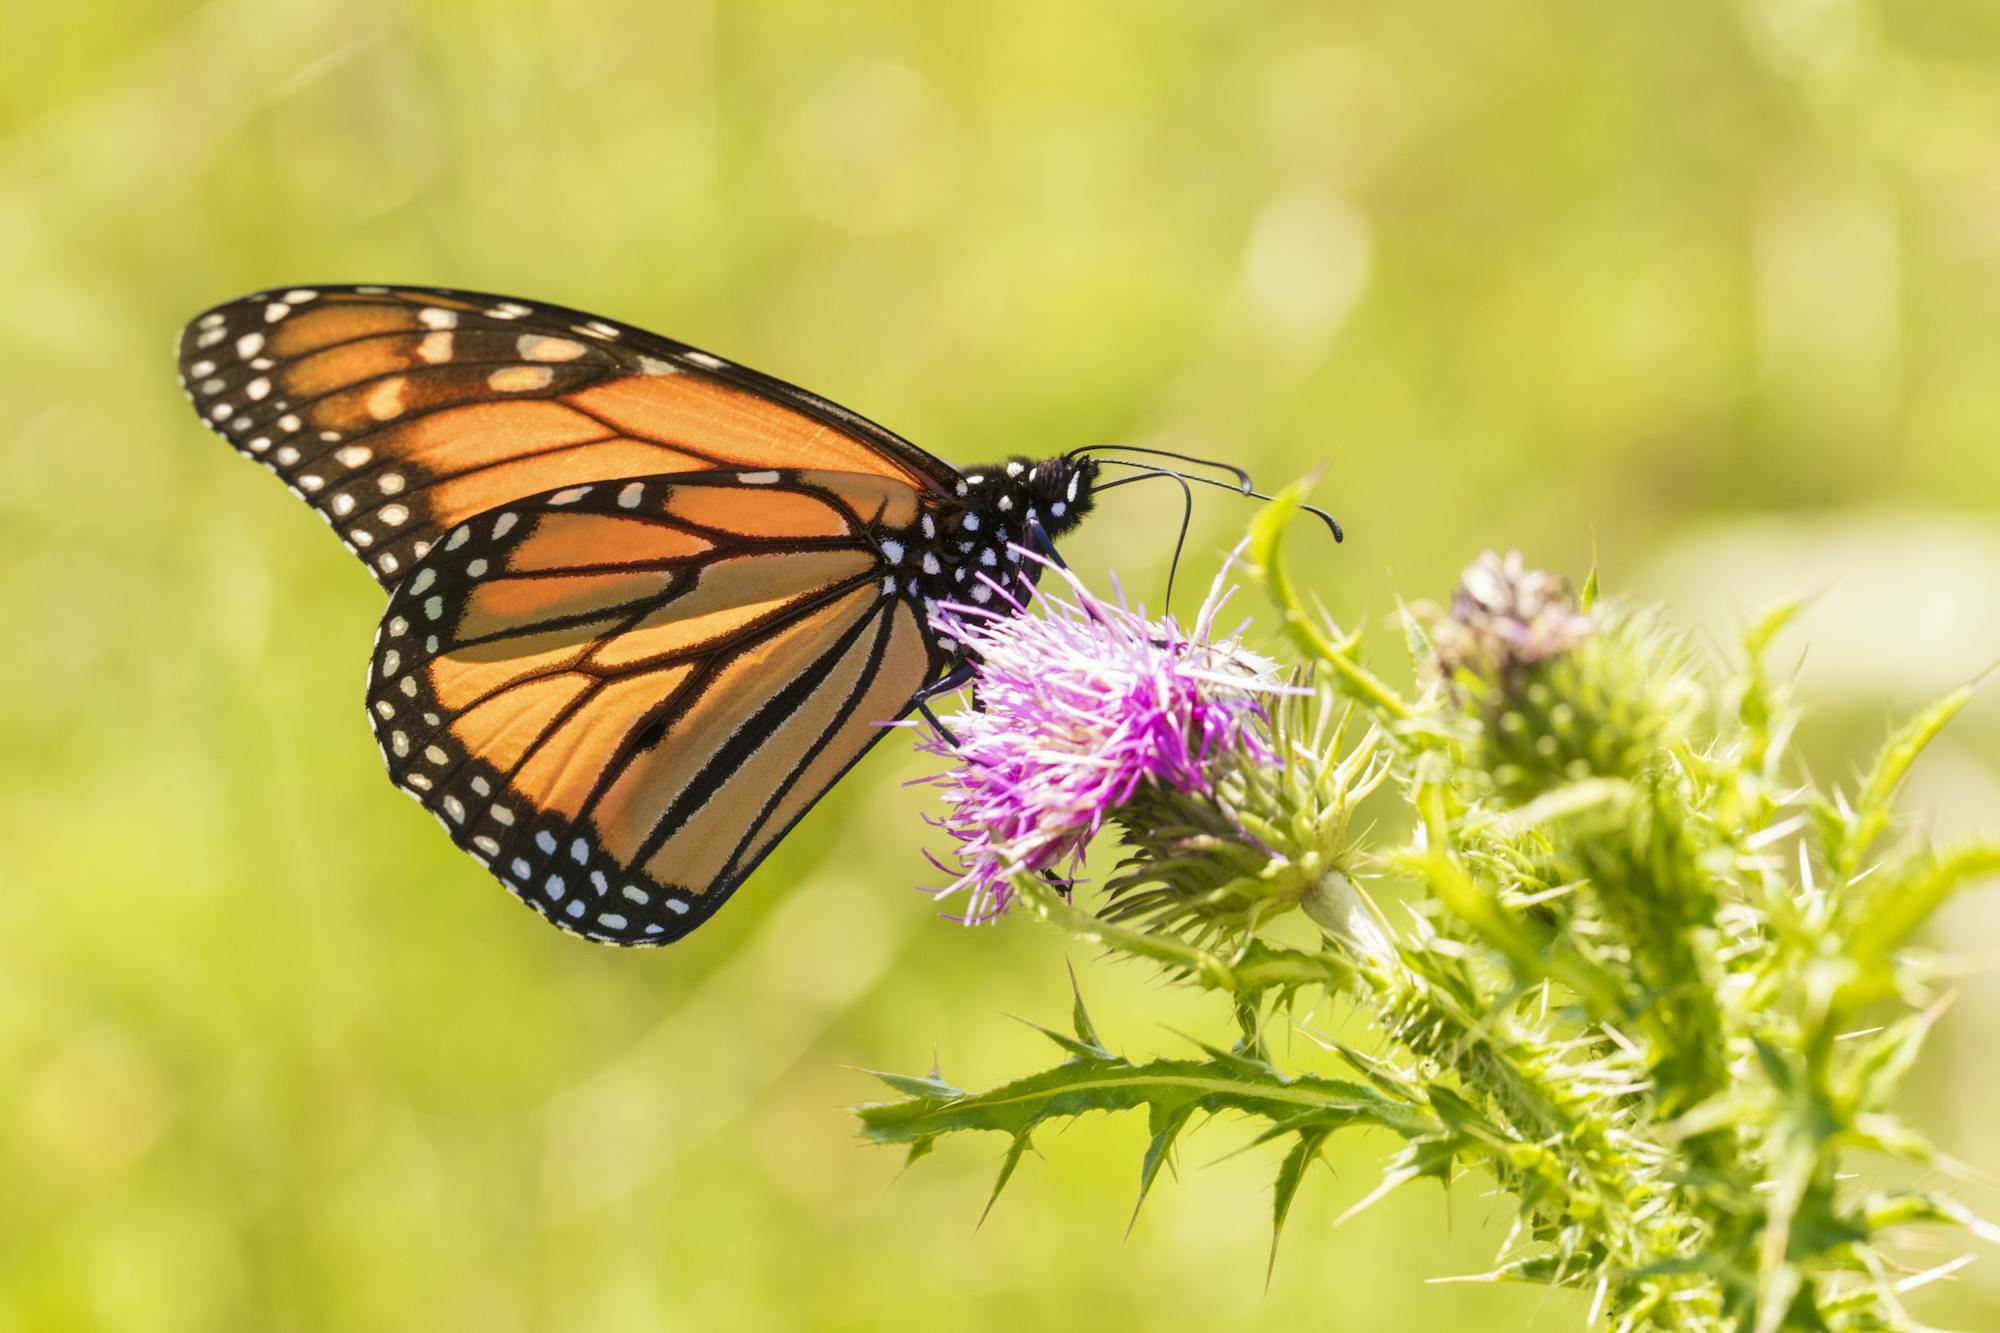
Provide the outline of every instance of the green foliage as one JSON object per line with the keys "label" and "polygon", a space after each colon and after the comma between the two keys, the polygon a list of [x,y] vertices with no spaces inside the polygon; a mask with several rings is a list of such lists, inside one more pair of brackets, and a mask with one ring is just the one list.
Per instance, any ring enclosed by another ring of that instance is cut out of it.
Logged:
{"label": "green foliage", "polygon": [[[1348,827],[1353,808],[1386,780],[1390,765],[1377,730],[1350,747],[1342,746],[1353,710],[1320,707],[1315,700],[1295,698],[1281,703],[1278,731],[1289,743],[1272,764],[1242,763],[1218,773],[1214,801],[1195,803],[1156,788],[1144,788],[1118,813],[1116,825],[1130,854],[1107,886],[1106,920],[1141,923],[1153,935],[1169,935],[1208,948],[1230,948],[1252,937],[1263,924],[1300,907],[1307,894],[1327,873],[1347,869]],[[1287,857],[1271,857],[1265,848],[1287,847]]]}
{"label": "green foliage", "polygon": [[[1581,607],[1550,578],[1489,557],[1469,572],[1451,610],[1404,613],[1418,688],[1406,696],[1359,663],[1357,638],[1321,623],[1299,604],[1277,555],[1296,490],[1269,507],[1252,530],[1251,556],[1314,686],[1270,717],[1271,767],[1222,760],[1212,794],[1145,793],[1116,817],[1129,856],[1097,912],[1024,879],[1020,902],[1045,920],[1116,955],[1149,961],[1175,981],[1224,993],[1239,1038],[1194,1057],[1133,1062],[1109,1051],[1078,1000],[1062,1064],[982,1092],[884,1075],[901,1098],[860,1110],[866,1136],[922,1154],[944,1135],[980,1129],[1009,1136],[996,1196],[1040,1125],[1093,1112],[1144,1109],[1151,1135],[1138,1172],[1142,1200],[1194,1116],[1236,1114],[1261,1124],[1257,1142],[1283,1142],[1273,1187],[1273,1246],[1309,1167],[1339,1129],[1374,1125],[1403,1139],[1363,1205],[1408,1182],[1480,1172],[1514,1200],[1519,1220],[1486,1277],[1589,1292],[1593,1322],[1617,1330],[1766,1333],[1915,1329],[1900,1300],[1915,1280],[1894,1259],[1901,1233],[1922,1223],[1997,1234],[1941,1193],[1863,1188],[1852,1177],[1861,1154],[1951,1166],[1894,1112],[1894,1098],[1941,1010],[1930,985],[1939,968],[1911,939],[1950,893],[2000,869],[2000,844],[1935,848],[1889,838],[1895,793],[1916,757],[1968,698],[1961,690],[1899,729],[1852,793],[1801,784],[1786,756],[1797,709],[1762,660],[1795,608],[1779,608],[1750,627],[1735,671],[1716,680],[1652,611],[1600,596],[1593,573]],[[1369,1023],[1370,1042],[1332,1047],[1351,1079],[1279,1068],[1260,1035],[1304,1004],[1350,1009]],[[1355,835],[1354,807],[1380,787],[1407,803],[1408,842],[1371,846]],[[1315,949],[1278,944],[1269,928],[1296,909],[1325,932]],[[1374,900],[1386,891],[1404,900],[1395,927]]]}
{"label": "green foliage", "polygon": [[1252,1040],[1230,1049],[1201,1046],[1201,1058],[1132,1063],[1104,1048],[1078,994],[1073,1015],[1073,1035],[1038,1027],[1069,1057],[1059,1066],[975,1094],[952,1087],[936,1071],[921,1080],[893,1074],[875,1075],[904,1097],[900,1101],[863,1107],[859,1112],[865,1137],[877,1143],[905,1145],[912,1160],[924,1156],[944,1134],[974,1130],[1005,1133],[1010,1139],[991,1197],[997,1200],[1038,1128],[1047,1123],[1099,1112],[1146,1109],[1151,1136],[1141,1168],[1139,1194],[1141,1203],[1194,1115],[1237,1112],[1266,1122],[1260,1141],[1288,1138],[1294,1143],[1281,1171],[1276,1209],[1278,1229],[1309,1163],[1334,1131],[1355,1125],[1386,1128],[1414,1141],[1436,1136],[1442,1128],[1428,1107],[1390,1086],[1282,1073]]}

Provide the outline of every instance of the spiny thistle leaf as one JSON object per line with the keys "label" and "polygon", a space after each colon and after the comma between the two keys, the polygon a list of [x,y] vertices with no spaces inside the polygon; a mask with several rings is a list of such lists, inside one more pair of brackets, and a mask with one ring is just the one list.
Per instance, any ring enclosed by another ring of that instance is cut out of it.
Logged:
{"label": "spiny thistle leaf", "polygon": [[1056,1029],[1025,1019],[1018,1019],[1025,1025],[1038,1032],[1069,1053],[1077,1061],[1087,1063],[1102,1062],[1113,1058],[1109,1052],[1089,1041],[1080,1040]]}
{"label": "spiny thistle leaf", "polygon": [[1743,644],[1746,657],[1751,663],[1759,662],[1779,633],[1791,623],[1806,605],[1803,599],[1793,599],[1770,607],[1747,628],[1743,636]]}
{"label": "spiny thistle leaf", "polygon": [[[987,1210],[1009,1181],[1036,1128],[1049,1120],[1072,1119],[1093,1112],[1147,1108],[1152,1135],[1140,1177],[1142,1202],[1178,1135],[1194,1114],[1234,1111],[1285,1126],[1288,1133],[1321,1137],[1348,1126],[1375,1125],[1407,1137],[1436,1133],[1438,1126],[1422,1106],[1401,1102],[1365,1085],[1307,1075],[1287,1077],[1264,1063],[1227,1052],[1211,1051],[1212,1061],[1159,1060],[1136,1066],[1114,1056],[1106,1061],[1075,1061],[978,1093],[914,1093],[901,1101],[858,1107],[864,1137],[883,1144],[931,1145],[942,1134],[975,1130],[1006,1133],[1011,1139]],[[909,1088],[927,1087],[930,1080],[906,1079]]]}
{"label": "spiny thistle leaf", "polygon": [[2000,1228],[1982,1218],[1966,1206],[1942,1194],[1925,1191],[1897,1191],[1874,1195],[1864,1202],[1862,1209],[1865,1224],[1872,1232],[1921,1223],[1941,1223],[1963,1228],[1988,1244],[2000,1246]]}
{"label": "spiny thistle leaf", "polygon": [[[1436,1122],[1423,1107],[1397,1101],[1366,1085],[1309,1075],[1286,1076],[1250,1061],[1158,1060],[1136,1065],[1116,1057],[1105,1064],[1067,1063],[987,1090],[943,1095],[914,1093],[900,1101],[864,1105],[857,1110],[867,1139],[896,1144],[945,1132],[983,1130],[1018,1135],[1050,1119],[1071,1118],[1095,1111],[1118,1111],[1144,1106],[1173,1110],[1186,1106],[1212,1113],[1230,1109],[1275,1122],[1310,1112],[1329,1124],[1374,1124],[1405,1135],[1434,1130]],[[928,1081],[910,1079],[912,1087]]]}
{"label": "spiny thistle leaf", "polygon": [[1098,1058],[1107,1059],[1111,1058],[1089,1015],[1074,968],[1070,965],[1068,972],[1073,995],[1072,1024],[1076,1039]]}
{"label": "spiny thistle leaf", "polygon": [[1869,848],[1889,823],[1894,795],[1915,759],[1973,697],[1977,686],[1966,685],[1950,693],[1910,719],[1888,739],[1861,784],[1853,809],[1845,813],[1823,798],[1817,807],[1835,889],[1847,885]]}
{"label": "spiny thistle leaf", "polygon": [[983,1225],[1015,1170],[1022,1156],[1031,1145],[1031,1134],[1024,1130],[1012,1140],[1004,1156],[989,1198],[978,1221]]}
{"label": "spiny thistle leaf", "polygon": [[1326,1140],[1333,1131],[1331,1126],[1311,1126],[1298,1130],[1296,1141],[1281,1163],[1274,1186],[1273,1231],[1266,1275],[1267,1285],[1275,1268],[1278,1246],[1290,1208],[1310,1164],[1318,1158]]}
{"label": "spiny thistle leaf", "polygon": [[965,1095],[944,1080],[938,1068],[934,1066],[930,1074],[921,1077],[880,1071],[865,1071],[897,1091],[911,1097],[929,1097],[943,1099],[951,1099]]}
{"label": "spiny thistle leaf", "polygon": [[1198,1108],[1195,1101],[1186,1101],[1178,1104],[1154,1103],[1149,1106],[1149,1128],[1152,1134],[1142,1162],[1140,1185],[1131,1220],[1128,1224],[1128,1234],[1161,1168],[1169,1163],[1174,1145]]}
{"label": "spiny thistle leaf", "polygon": [[1854,976],[1843,991],[1839,1005],[1844,1012],[1893,991],[1895,983],[1890,957],[1954,892],[1969,882],[2000,873],[2000,842],[1974,844],[1944,853],[1925,853],[1862,886],[1853,924],[1849,928]]}

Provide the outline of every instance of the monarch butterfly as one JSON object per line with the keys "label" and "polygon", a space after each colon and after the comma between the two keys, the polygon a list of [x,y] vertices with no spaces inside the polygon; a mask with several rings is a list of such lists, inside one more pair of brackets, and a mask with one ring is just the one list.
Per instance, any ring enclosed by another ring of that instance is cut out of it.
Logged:
{"label": "monarch butterfly", "polygon": [[940,598],[986,602],[1035,574],[1016,552],[1067,534],[1107,487],[1089,450],[959,471],[890,431],[813,394],[678,342],[573,309],[463,291],[382,286],[323,286],[253,294],[201,314],[180,335],[180,380],[204,423],[311,504],[390,593],[367,676],[368,715],[392,779],[434,815],[454,841],[548,922],[591,939],[625,946],[671,943],[708,919],[802,815],[886,730],[935,690],[964,678],[963,650],[932,627],[927,609]]}

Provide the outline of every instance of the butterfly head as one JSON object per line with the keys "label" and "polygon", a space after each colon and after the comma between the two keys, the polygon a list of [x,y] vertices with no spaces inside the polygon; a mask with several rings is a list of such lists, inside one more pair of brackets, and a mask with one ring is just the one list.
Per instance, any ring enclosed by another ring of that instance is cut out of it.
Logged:
{"label": "butterfly head", "polygon": [[1038,461],[1017,455],[1003,463],[967,469],[957,488],[964,511],[1021,545],[1034,546],[1030,526],[1037,526],[1052,540],[1072,531],[1092,507],[1098,462],[1086,457],[1057,457]]}

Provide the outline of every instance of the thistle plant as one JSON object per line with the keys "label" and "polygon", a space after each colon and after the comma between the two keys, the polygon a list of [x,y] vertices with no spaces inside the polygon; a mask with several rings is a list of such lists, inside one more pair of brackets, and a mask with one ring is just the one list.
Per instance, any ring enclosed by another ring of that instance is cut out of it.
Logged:
{"label": "thistle plant", "polygon": [[[1994,1242],[1998,1233],[1942,1192],[1860,1184],[1854,1171],[1869,1157],[1901,1159],[1947,1176],[1955,1165],[1897,1116],[1893,1098],[1942,1010],[1949,965],[1914,939],[1929,915],[1957,889],[2000,870],[2000,843],[1930,846],[1895,830],[1891,804],[1910,763],[1972,695],[1968,685],[1902,725],[1851,787],[1816,786],[1788,754],[1798,705],[1764,660],[1795,607],[1779,607],[1750,626],[1734,665],[1707,667],[1656,611],[1598,596],[1594,574],[1579,592],[1511,557],[1481,556],[1444,606],[1412,606],[1402,617],[1414,684],[1400,690],[1363,662],[1359,639],[1304,611],[1278,554],[1296,495],[1288,492],[1252,528],[1248,569],[1272,598],[1296,663],[1282,668],[1218,631],[1220,584],[1189,630],[1106,603],[1064,574],[1027,617],[948,609],[953,634],[983,657],[975,698],[932,748],[951,765],[938,779],[970,919],[1025,912],[1101,951],[1217,995],[1219,1035],[1183,1055],[1137,1060],[1113,1052],[1077,996],[1056,1064],[984,1091],[957,1088],[940,1073],[881,1076],[897,1096],[859,1109],[864,1135],[921,1157],[946,1135],[983,1130],[1006,1136],[995,1199],[1041,1127],[1094,1111],[1144,1111],[1150,1138],[1136,1169],[1142,1202],[1195,1118],[1236,1114],[1281,1148],[1273,1193],[1273,1246],[1309,1169],[1337,1131],[1374,1125],[1401,1138],[1364,1206],[1409,1182],[1484,1177],[1518,1212],[1487,1276],[1584,1292],[1593,1328],[1754,1332],[1916,1329],[1903,1298],[1964,1260],[1915,1272],[1898,1260],[1908,1228],[1939,1223]],[[1331,1074],[1286,1067],[1271,1036],[1332,1009],[1360,1016],[1365,1042],[1321,1041],[1342,1068]],[[1101,886],[1070,882],[1088,846],[1116,838],[1122,858]]]}

